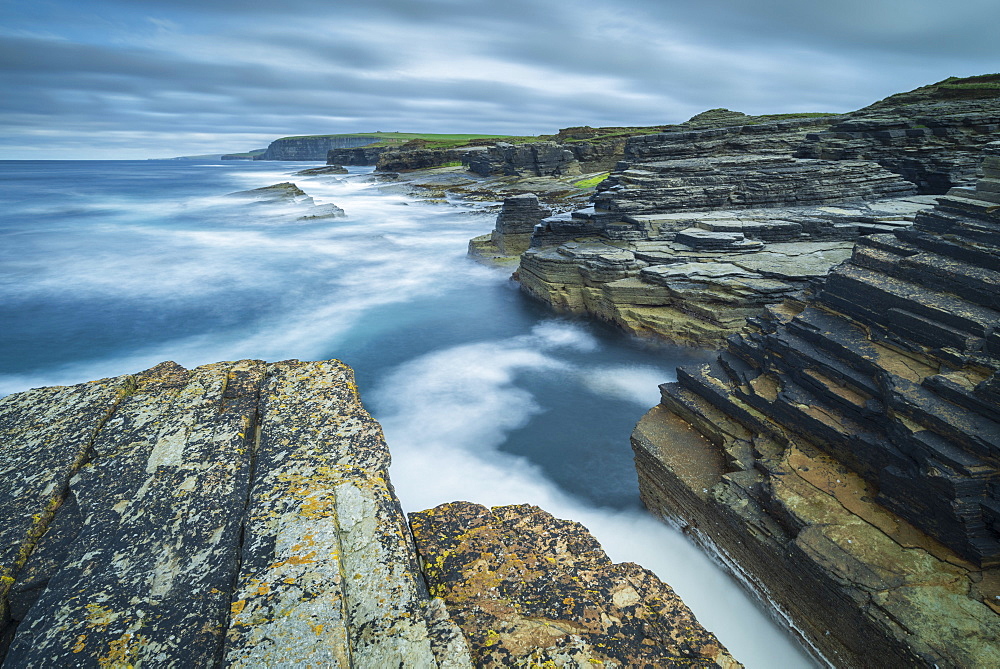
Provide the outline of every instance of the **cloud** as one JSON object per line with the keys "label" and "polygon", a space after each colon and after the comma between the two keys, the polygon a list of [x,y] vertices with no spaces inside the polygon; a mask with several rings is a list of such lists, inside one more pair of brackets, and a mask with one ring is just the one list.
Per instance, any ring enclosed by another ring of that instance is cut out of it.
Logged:
{"label": "cloud", "polygon": [[[967,75],[996,70],[992,28],[1000,19],[1000,6],[989,0],[970,0],[960,12],[925,0],[832,0],[821,4],[774,0],[696,2],[692,1],[621,0],[614,4],[585,0],[571,4],[543,1],[374,0],[351,4],[301,0],[281,3],[239,0],[96,0],[85,7],[63,0],[32,3],[0,29],[0,84],[8,93],[0,102],[0,157],[90,157],[88,149],[132,158],[255,148],[282,135],[361,131],[376,128],[422,131],[540,133],[575,124],[649,124],[679,122],[706,108],[724,106],[752,113],[791,111],[848,111],[890,94],[954,75]],[[65,138],[45,131],[54,128],[77,138],[70,156]]]}

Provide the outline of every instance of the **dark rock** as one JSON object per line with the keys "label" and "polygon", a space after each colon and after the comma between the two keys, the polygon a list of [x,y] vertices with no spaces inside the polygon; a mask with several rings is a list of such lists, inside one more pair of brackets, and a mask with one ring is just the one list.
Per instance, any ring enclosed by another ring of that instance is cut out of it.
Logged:
{"label": "dark rock", "polygon": [[351,148],[330,149],[326,154],[326,164],[335,165],[370,166],[376,164],[380,155],[389,149],[386,147],[363,147]]}
{"label": "dark rock", "polygon": [[487,150],[485,146],[475,146],[452,149],[391,149],[381,153],[376,163],[376,167],[379,171],[400,172],[429,168],[453,164],[466,164],[475,157]]}
{"label": "dark rock", "polygon": [[498,256],[517,256],[528,249],[535,226],[551,214],[550,210],[539,206],[538,198],[533,192],[505,198],[500,212],[497,217],[495,228],[491,234],[473,239],[470,243],[470,254],[478,257],[491,258]]}
{"label": "dark rock", "polygon": [[992,342],[1000,326],[995,258],[1000,250],[988,231],[1000,229],[1000,213],[992,202],[993,185],[1000,177],[1000,143],[988,146],[983,178],[976,190],[954,189],[935,209],[919,213],[911,230],[863,238],[849,262],[834,268],[818,296],[752,320],[743,335],[731,337],[716,363],[678,370],[677,382],[662,386],[662,402],[638,424],[633,439],[642,496],[650,510],[683,527],[790,617],[793,627],[835,666],[867,666],[873,656],[888,666],[988,667],[1000,662],[1000,397],[996,391],[1000,356]]}
{"label": "dark rock", "polygon": [[[268,206],[281,205],[289,205],[300,214],[296,220],[310,220],[342,217],[346,215],[343,209],[332,203],[318,204],[298,186],[289,181],[260,188],[232,193],[228,196],[247,199],[258,205]],[[287,213],[284,207],[277,207],[278,216],[283,216]]]}
{"label": "dark rock", "polygon": [[294,174],[297,176],[311,176],[333,174],[347,174],[348,170],[340,165],[327,165],[329,166],[315,168],[311,168],[299,171]]}
{"label": "dark rock", "polygon": [[1000,87],[996,82],[996,75],[967,79],[969,83],[993,83],[992,87],[960,86],[961,82],[943,82],[891,97],[853,113],[826,131],[808,135],[795,153],[801,157],[843,160],[872,160],[917,185],[922,193],[942,194],[952,187],[975,182],[981,150],[988,143],[995,140],[1000,123]]}
{"label": "dark rock", "polygon": [[[288,137],[274,140],[262,154],[254,156],[253,160],[326,161],[330,150],[347,149],[364,146],[380,141],[379,136],[314,136]],[[352,164],[345,161],[343,164]]]}

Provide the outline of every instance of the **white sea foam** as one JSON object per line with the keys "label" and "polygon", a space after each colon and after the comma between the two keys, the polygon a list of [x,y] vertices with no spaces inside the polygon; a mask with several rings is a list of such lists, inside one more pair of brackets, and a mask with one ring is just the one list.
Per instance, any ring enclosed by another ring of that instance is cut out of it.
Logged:
{"label": "white sea foam", "polygon": [[[113,208],[114,216],[87,229],[88,238],[54,235],[46,242],[55,245],[47,258],[13,258],[9,276],[29,278],[0,284],[0,298],[44,300],[55,293],[77,301],[93,296],[227,309],[229,296],[252,296],[260,314],[227,329],[183,334],[159,343],[140,342],[105,357],[92,357],[24,373],[0,373],[0,393],[135,372],[170,358],[188,367],[224,359],[318,359],[337,351],[344,340],[405,323],[397,308],[463,286],[504,285],[506,274],[464,260],[465,240],[490,228],[490,216],[467,216],[464,208],[419,206],[402,194],[381,192],[363,178],[305,179],[277,169],[262,171],[225,172],[235,191],[293,180],[319,202],[332,202],[347,209],[348,217],[321,222],[283,225],[228,197],[198,197],[181,202],[113,200],[93,205]],[[656,385],[670,379],[668,370],[645,365],[612,365],[600,362],[602,345],[587,327],[552,317],[522,334],[449,345],[409,360],[384,373],[364,399],[382,423],[393,453],[392,480],[406,509],[415,510],[462,498],[487,505],[530,503],[588,526],[615,561],[632,560],[652,569],[671,585],[747,667],[808,667],[808,660],[738,591],[731,580],[679,534],[641,513],[597,510],[562,490],[531,460],[500,450],[509,435],[542,416],[545,398],[535,397],[525,380],[542,377],[637,406],[656,404]]]}
{"label": "white sea foam", "polygon": [[[382,424],[393,454],[392,481],[406,510],[430,508],[446,501],[465,500],[490,506],[521,503],[535,504],[559,517],[577,520],[589,528],[614,561],[635,561],[652,570],[673,587],[698,616],[747,667],[810,667],[814,663],[775,625],[765,617],[739,585],[679,533],[641,512],[595,509],[562,492],[526,459],[497,450],[510,432],[522,426],[539,411],[538,401],[517,380],[524,373],[573,372],[589,389],[649,405],[656,404],[656,382],[664,380],[653,367],[586,367],[560,359],[560,352],[594,349],[596,344],[583,328],[559,321],[547,321],[535,327],[532,333],[504,340],[473,343],[437,351],[405,363],[385,377],[369,398],[373,412]],[[639,390],[649,382],[654,391]]]}

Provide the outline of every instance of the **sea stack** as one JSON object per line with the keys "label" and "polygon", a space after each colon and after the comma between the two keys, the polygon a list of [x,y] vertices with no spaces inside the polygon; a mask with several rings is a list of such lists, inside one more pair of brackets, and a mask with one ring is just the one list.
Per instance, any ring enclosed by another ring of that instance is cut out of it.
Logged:
{"label": "sea stack", "polygon": [[681,527],[776,608],[814,649],[835,666],[984,667],[1000,665],[1000,316],[1000,142],[986,147],[982,176],[975,188],[953,188],[933,209],[917,215],[913,228],[859,238],[850,261],[834,269],[818,296],[801,303],[772,306],[741,335],[733,336],[715,362],[678,369],[678,381],[661,386],[662,401],[639,422],[632,438],[643,501],[655,513]]}

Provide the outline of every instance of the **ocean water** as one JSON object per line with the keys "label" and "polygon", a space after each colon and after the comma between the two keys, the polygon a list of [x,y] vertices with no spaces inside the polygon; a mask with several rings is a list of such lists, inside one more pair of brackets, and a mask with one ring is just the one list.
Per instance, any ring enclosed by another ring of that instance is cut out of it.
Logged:
{"label": "ocean water", "polygon": [[[748,667],[809,667],[815,664],[731,579],[681,535],[650,517],[640,505],[628,436],[634,424],[658,399],[657,384],[675,379],[674,367],[703,358],[703,354],[675,348],[654,347],[590,321],[560,317],[522,295],[504,271],[478,265],[464,257],[468,239],[491,230],[494,217],[463,203],[427,204],[376,184],[361,167],[344,176],[300,177],[292,174],[316,163],[147,161],[0,161],[0,396],[37,386],[67,384],[138,371],[168,359],[189,367],[222,360],[340,359],[354,367],[365,406],[382,423],[394,459],[390,475],[405,510],[413,511],[460,499],[488,505],[530,503],[588,526],[615,561],[633,560],[655,571],[680,594],[702,622]],[[301,221],[292,207],[255,204],[226,194],[292,180],[319,203],[336,203],[348,213],[344,218]]]}

